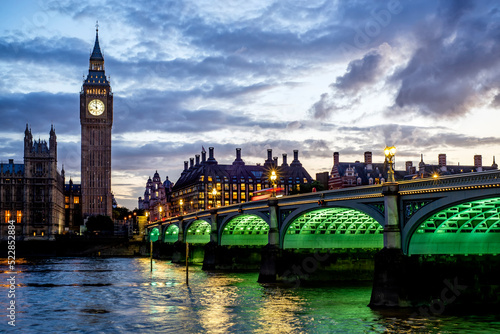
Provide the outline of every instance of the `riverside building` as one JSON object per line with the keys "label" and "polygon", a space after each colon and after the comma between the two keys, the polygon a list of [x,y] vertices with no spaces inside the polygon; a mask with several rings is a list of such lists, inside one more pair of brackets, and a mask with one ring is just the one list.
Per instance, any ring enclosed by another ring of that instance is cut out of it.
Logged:
{"label": "riverside building", "polygon": [[9,159],[9,163],[0,163],[0,217],[1,221],[0,238],[7,241],[9,221],[14,221],[16,238],[33,239],[44,239],[53,240],[57,234],[63,233],[65,213],[64,208],[64,170],[57,171],[57,139],[55,131],[52,126],[49,135],[49,144],[44,140],[33,140],[31,129],[26,125],[24,141],[24,164],[14,163],[14,159]]}
{"label": "riverside building", "polygon": [[201,151],[201,158],[197,155],[184,163],[184,168],[179,179],[175,183],[172,189],[172,194],[169,211],[171,215],[175,215],[227,205],[250,201],[256,192],[274,188],[269,175],[273,170],[277,173],[276,188],[284,195],[289,195],[294,189],[299,190],[302,185],[311,183],[313,180],[298,159],[298,150],[294,150],[294,159],[289,165],[287,161],[287,154],[283,154],[282,164],[278,165],[278,158],[272,156],[272,149],[267,150],[268,157],[263,164],[247,165],[242,158],[241,149],[237,147],[235,160],[230,164],[221,164],[215,159],[214,148],[210,146],[207,159],[206,151]]}

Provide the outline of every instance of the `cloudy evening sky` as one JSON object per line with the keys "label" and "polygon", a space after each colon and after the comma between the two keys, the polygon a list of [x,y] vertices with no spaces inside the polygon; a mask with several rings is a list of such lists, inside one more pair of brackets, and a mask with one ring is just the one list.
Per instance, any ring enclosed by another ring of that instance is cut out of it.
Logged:
{"label": "cloudy evening sky", "polygon": [[340,151],[341,161],[362,160],[364,151],[373,151],[375,162],[382,162],[384,145],[397,145],[397,169],[402,168],[406,160],[419,161],[422,152],[426,163],[437,163],[438,153],[447,153],[448,164],[473,165],[473,154],[482,154],[484,165],[491,165],[494,154],[499,156],[500,58],[500,6],[497,1],[328,1],[322,0],[158,1],[103,0],[97,1],[2,1],[0,9],[0,159],[5,162],[12,158],[22,164],[24,128],[28,122],[35,137],[48,140],[50,125],[54,124],[58,138],[58,165],[66,170],[67,179],[80,180],[80,143],[79,94],[95,38],[95,21],[99,20],[99,39],[114,94],[114,116],[112,150],[112,188],[119,205],[134,209],[148,179],[157,169],[163,181],[166,175],[175,183],[183,167],[183,162],[213,145],[218,163],[232,163],[236,147],[241,147],[243,160],[251,164],[265,161],[268,147],[281,159],[282,152],[292,156],[294,148],[299,150],[299,158],[310,174],[331,170],[333,151]]}

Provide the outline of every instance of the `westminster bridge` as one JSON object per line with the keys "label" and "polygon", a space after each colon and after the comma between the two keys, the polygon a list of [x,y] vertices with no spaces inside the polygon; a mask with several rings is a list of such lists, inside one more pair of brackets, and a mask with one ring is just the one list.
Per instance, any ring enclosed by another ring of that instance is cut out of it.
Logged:
{"label": "westminster bridge", "polygon": [[237,268],[236,263],[246,263],[253,258],[259,260],[259,282],[283,281],[297,283],[313,278],[339,279],[365,275],[367,267],[374,282],[371,306],[404,306],[426,303],[426,299],[441,295],[444,288],[454,292],[453,296],[467,302],[479,296],[480,302],[498,303],[500,299],[500,187],[500,171],[496,170],[400,182],[308,193],[243,203],[200,211],[152,223],[147,226],[148,236],[157,240],[155,247],[160,251],[170,249],[173,260],[182,258],[182,251],[188,242],[191,250],[202,249],[203,269]]}

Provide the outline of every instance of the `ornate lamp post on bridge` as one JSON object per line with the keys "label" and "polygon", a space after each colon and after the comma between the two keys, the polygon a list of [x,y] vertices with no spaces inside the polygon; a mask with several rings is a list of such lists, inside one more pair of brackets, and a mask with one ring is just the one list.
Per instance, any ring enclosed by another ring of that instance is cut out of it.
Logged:
{"label": "ornate lamp post on bridge", "polygon": [[394,158],[396,151],[396,147],[392,146],[391,147],[387,147],[384,149],[384,153],[386,158],[386,162],[388,165],[388,182],[391,183],[395,183],[394,172],[393,166],[394,162],[393,158]]}
{"label": "ornate lamp post on bridge", "polygon": [[276,171],[274,170],[271,171],[271,175],[270,177],[273,189],[272,192],[272,197],[276,197],[276,182],[277,178]]}

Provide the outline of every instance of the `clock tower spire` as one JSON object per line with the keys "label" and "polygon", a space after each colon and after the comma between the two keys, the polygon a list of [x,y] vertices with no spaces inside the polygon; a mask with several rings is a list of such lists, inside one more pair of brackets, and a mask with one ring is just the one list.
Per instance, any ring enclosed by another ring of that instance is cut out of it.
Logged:
{"label": "clock tower spire", "polygon": [[82,200],[82,212],[83,216],[98,215],[112,216],[111,169],[111,134],[113,118],[113,98],[110,83],[105,74],[104,65],[104,59],[99,44],[98,27],[96,23],[96,37],[93,50],[89,60],[89,71],[86,79],[84,80],[80,94],[81,151],[81,178]]}

